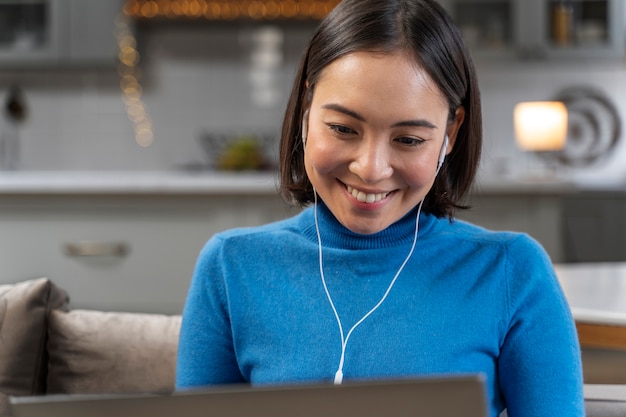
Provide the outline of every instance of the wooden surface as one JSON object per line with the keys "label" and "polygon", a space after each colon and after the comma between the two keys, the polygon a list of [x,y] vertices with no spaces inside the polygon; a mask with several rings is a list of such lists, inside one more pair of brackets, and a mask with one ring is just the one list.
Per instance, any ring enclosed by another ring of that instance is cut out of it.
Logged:
{"label": "wooden surface", "polygon": [[595,323],[583,323],[577,322],[576,325],[581,346],[582,348],[586,347],[626,350],[626,326],[607,325],[603,325]]}

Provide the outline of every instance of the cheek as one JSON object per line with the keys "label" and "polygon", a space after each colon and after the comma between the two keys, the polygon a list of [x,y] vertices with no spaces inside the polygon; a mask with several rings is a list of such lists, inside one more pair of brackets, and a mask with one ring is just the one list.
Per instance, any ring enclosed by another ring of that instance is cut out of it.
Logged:
{"label": "cheek", "polygon": [[313,170],[319,174],[323,174],[331,172],[344,162],[345,162],[343,156],[344,152],[340,146],[335,145],[330,141],[322,139],[311,132],[307,141],[305,153],[305,164],[307,171]]}
{"label": "cheek", "polygon": [[435,179],[437,163],[428,155],[423,155],[407,161],[403,164],[401,170],[404,180],[410,188],[420,188],[426,186],[431,186]]}

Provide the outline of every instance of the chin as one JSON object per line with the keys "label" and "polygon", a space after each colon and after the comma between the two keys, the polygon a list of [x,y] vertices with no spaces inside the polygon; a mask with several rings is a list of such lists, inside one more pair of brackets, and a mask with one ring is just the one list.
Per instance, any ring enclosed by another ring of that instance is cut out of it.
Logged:
{"label": "chin", "polygon": [[372,225],[371,223],[361,224],[363,223],[356,224],[344,223],[343,225],[351,231],[358,234],[365,235],[371,235],[380,232],[390,226],[388,225]]}

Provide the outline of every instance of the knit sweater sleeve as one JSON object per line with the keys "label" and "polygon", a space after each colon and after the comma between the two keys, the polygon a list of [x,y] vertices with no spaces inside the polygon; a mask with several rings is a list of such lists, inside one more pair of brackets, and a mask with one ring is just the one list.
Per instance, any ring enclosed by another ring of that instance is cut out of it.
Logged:
{"label": "knit sweater sleeve", "polygon": [[581,356],[574,322],[566,300],[555,274],[550,260],[541,246],[527,236],[523,235],[511,241],[507,251],[507,270],[506,274],[508,297],[508,331],[503,341],[499,363],[499,375],[501,388],[506,400],[509,417],[534,417],[555,415],[584,416]]}
{"label": "knit sweater sleeve", "polygon": [[218,235],[207,242],[199,256],[188,292],[180,331],[176,375],[176,388],[180,389],[219,384],[243,382],[238,368],[233,346],[228,309],[228,300],[224,280],[222,256],[222,239]]}

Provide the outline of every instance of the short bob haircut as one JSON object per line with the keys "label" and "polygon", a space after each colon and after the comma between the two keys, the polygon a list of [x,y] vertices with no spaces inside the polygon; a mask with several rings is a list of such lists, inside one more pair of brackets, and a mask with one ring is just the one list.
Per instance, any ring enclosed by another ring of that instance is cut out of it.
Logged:
{"label": "short bob haircut", "polygon": [[314,191],[305,171],[303,142],[301,129],[304,114],[310,105],[316,84],[323,70],[335,60],[347,54],[365,51],[388,53],[400,51],[411,54],[418,65],[426,71],[437,85],[449,104],[449,122],[453,122],[456,111],[459,107],[465,108],[465,119],[459,130],[453,150],[448,156],[423,204],[423,211],[438,217],[453,218],[456,209],[467,208],[461,204],[474,180],[480,159],[482,144],[482,119],[479,87],[472,60],[457,27],[445,10],[435,0],[344,0],[321,22],[313,36],[300,64],[286,110],[282,130],[280,146],[280,169],[281,193],[288,202],[302,206],[310,204],[314,198]]}

